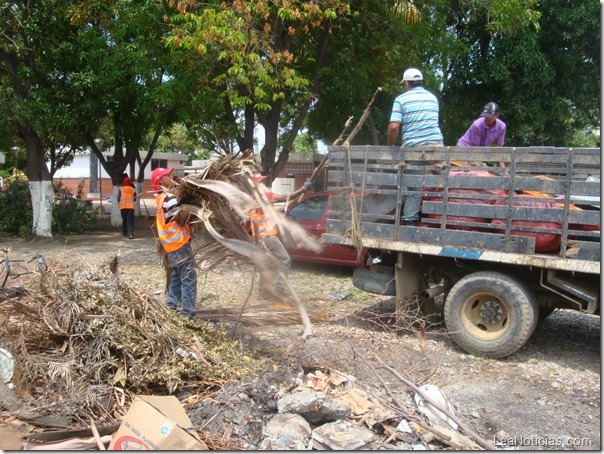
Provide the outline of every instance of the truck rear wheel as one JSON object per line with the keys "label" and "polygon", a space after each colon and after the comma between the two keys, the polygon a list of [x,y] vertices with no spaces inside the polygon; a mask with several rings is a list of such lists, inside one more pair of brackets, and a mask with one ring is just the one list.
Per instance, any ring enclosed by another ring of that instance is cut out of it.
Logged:
{"label": "truck rear wheel", "polygon": [[493,358],[503,358],[516,352],[525,344],[532,334],[537,324],[539,313],[537,301],[531,289],[522,281],[509,275],[497,272],[480,271],[461,278],[451,289],[447,297],[444,310],[445,322],[448,330],[457,344],[466,351],[473,354],[487,356]]}

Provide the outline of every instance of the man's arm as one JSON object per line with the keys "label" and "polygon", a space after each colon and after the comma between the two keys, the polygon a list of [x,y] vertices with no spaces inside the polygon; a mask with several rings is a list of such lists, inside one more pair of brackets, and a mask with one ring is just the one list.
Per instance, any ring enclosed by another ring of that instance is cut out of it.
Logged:
{"label": "man's arm", "polygon": [[398,138],[400,127],[400,123],[396,122],[390,122],[388,128],[388,146],[393,146],[396,142]]}
{"label": "man's arm", "polygon": [[468,128],[462,137],[461,136],[457,143],[457,146],[466,147],[472,147],[481,146],[481,142],[484,138],[484,132],[474,121]]}
{"label": "man's arm", "polygon": [[174,216],[176,211],[176,206],[178,205],[178,201],[175,196],[169,195],[164,200],[162,208],[166,216],[166,220],[170,222],[174,220]]}
{"label": "man's arm", "polygon": [[[496,141],[495,147],[496,146],[504,146],[505,136],[507,127],[506,127],[505,123],[502,122],[503,126],[500,134]],[[500,161],[498,165],[499,167],[504,168],[505,168],[505,163],[501,161]]]}
{"label": "man's arm", "polygon": [[[501,161],[499,162],[498,163],[498,167],[503,168],[507,167],[505,166],[505,162]],[[500,145],[496,142],[492,145],[495,147],[499,147]]]}

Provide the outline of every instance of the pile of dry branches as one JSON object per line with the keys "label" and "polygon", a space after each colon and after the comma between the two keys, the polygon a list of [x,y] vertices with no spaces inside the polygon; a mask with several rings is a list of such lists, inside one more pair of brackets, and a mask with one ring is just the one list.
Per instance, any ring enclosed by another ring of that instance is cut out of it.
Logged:
{"label": "pile of dry branches", "polygon": [[93,267],[81,263],[68,269],[51,262],[42,287],[35,277],[24,283],[25,293],[4,299],[0,305],[0,327],[3,333],[3,347],[15,356],[15,392],[23,401],[23,406],[35,406],[38,413],[69,415],[82,422],[88,422],[91,417],[100,422],[114,422],[124,403],[116,406],[120,394],[125,401],[134,393],[167,394],[185,386],[198,390],[223,383],[227,379],[236,379],[245,373],[250,360],[242,356],[232,343],[226,342],[221,329],[200,321],[187,321],[152,297],[140,293],[110,271],[111,266]]}

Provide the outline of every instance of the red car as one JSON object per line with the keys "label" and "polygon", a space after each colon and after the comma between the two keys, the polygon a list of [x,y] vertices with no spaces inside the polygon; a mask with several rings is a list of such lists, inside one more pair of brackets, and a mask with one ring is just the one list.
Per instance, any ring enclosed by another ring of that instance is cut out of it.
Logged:
{"label": "red car", "polygon": [[[330,192],[318,192],[306,195],[302,201],[298,203],[293,202],[289,206],[286,213],[288,217],[297,223],[309,233],[315,236],[320,240],[321,236],[326,230],[327,209]],[[359,256],[356,248],[345,246],[325,244],[322,251],[317,253],[303,249],[287,249],[293,261],[298,261],[313,262],[356,267],[365,265],[367,253],[367,249],[363,247]]]}

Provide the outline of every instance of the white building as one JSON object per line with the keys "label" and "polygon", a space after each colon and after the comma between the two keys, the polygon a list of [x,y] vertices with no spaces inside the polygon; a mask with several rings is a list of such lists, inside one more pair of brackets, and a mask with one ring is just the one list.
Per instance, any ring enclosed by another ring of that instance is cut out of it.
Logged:
{"label": "white building", "polygon": [[[72,194],[77,194],[80,187],[84,197],[92,199],[112,195],[113,185],[110,177],[94,155],[87,151],[76,155],[70,165],[57,170],[53,177],[53,181],[62,183]],[[144,171],[143,192],[151,192],[150,174],[156,167],[173,167],[175,175],[183,177],[185,173],[185,164],[188,160],[188,155],[183,153],[155,153]],[[111,163],[114,149],[109,149],[101,154]],[[135,164],[134,174],[129,176],[134,180],[138,175],[138,165]],[[130,175],[130,166],[124,171]],[[98,175],[91,176],[92,171],[98,172]]]}

